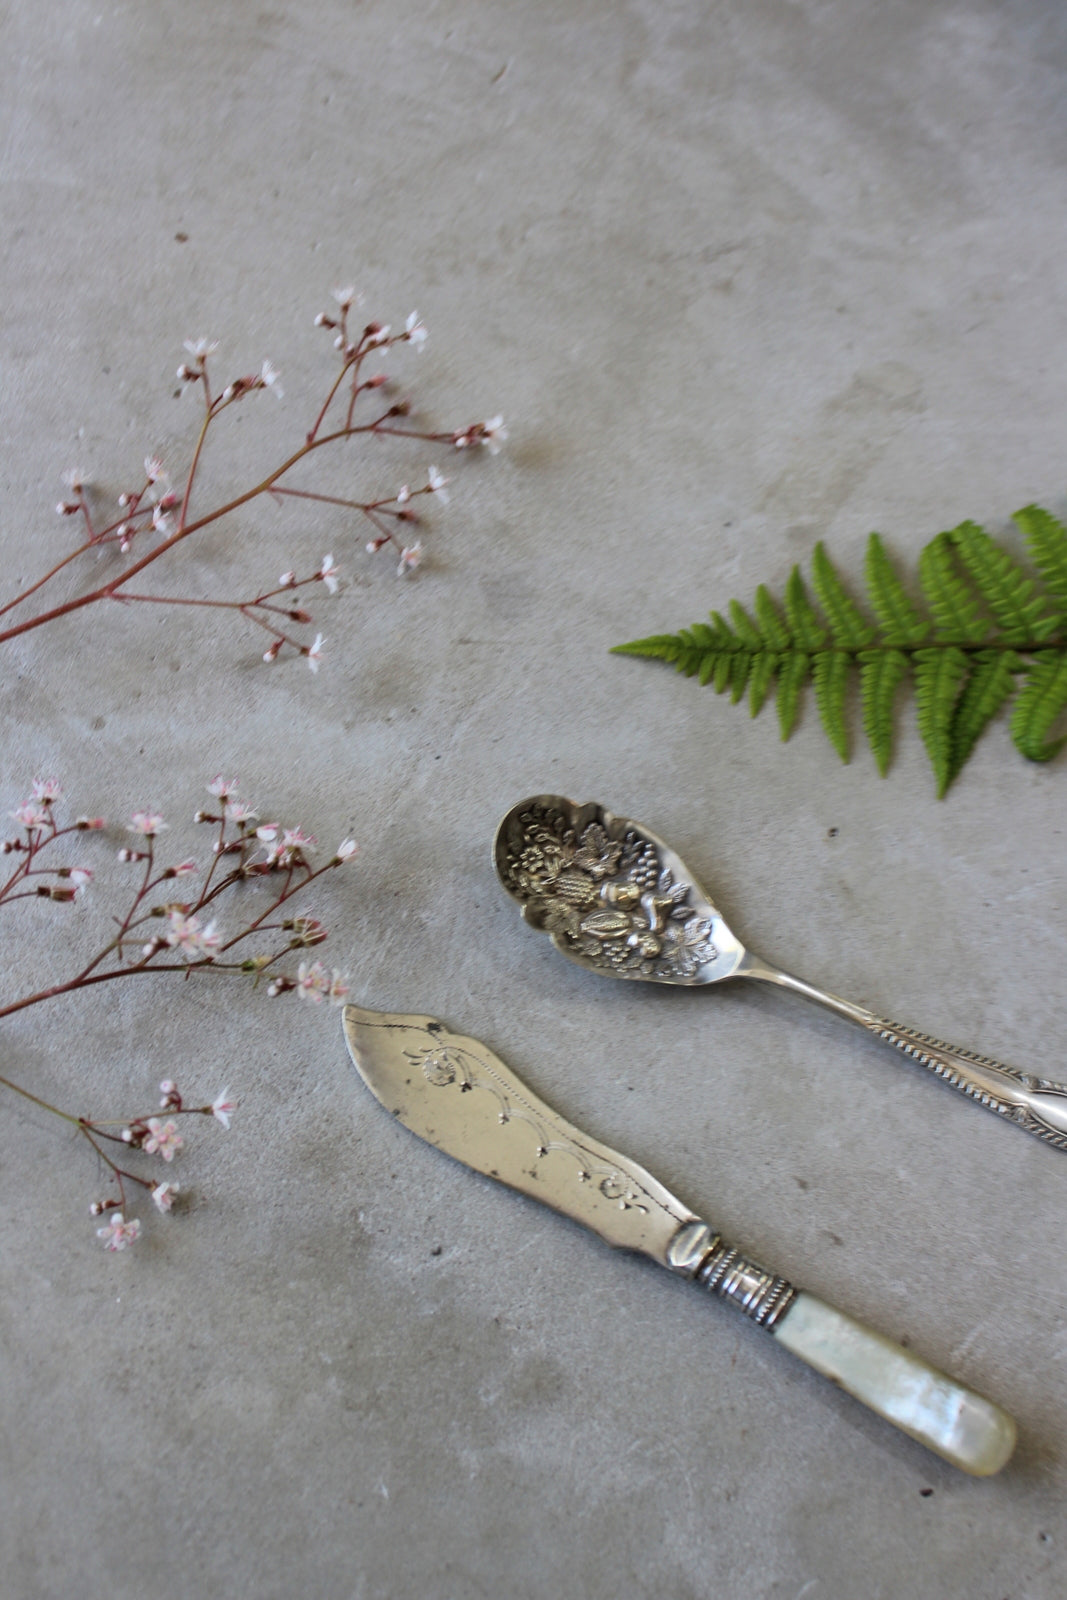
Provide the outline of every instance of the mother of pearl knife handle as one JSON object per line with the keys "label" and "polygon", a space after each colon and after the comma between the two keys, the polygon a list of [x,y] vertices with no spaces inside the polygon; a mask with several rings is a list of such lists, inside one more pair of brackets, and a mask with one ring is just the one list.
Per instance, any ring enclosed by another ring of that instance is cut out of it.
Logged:
{"label": "mother of pearl knife handle", "polygon": [[701,1221],[683,1227],[669,1248],[667,1266],[736,1306],[757,1323],[769,1329],[778,1342],[891,1423],[957,1467],[976,1476],[993,1475],[1007,1462],[1015,1446],[1016,1430],[1013,1420],[1002,1409],[945,1375],[888,1338],[744,1258]]}

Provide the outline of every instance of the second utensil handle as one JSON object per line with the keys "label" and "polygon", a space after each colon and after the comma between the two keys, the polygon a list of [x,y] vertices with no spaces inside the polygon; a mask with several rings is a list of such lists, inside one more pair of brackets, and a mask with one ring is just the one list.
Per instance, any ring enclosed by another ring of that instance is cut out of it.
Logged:
{"label": "second utensil handle", "polygon": [[1017,1069],[877,1015],[868,1010],[772,966],[747,952],[735,975],[775,984],[854,1022],[909,1057],[972,1100],[1058,1148],[1067,1149],[1067,1085]]}
{"label": "second utensil handle", "polygon": [[729,1302],[772,1333],[778,1342],[883,1418],[960,1469],[977,1476],[990,1476],[1007,1463],[1016,1442],[1015,1422],[1004,1411],[887,1338],[747,1259],[704,1224],[695,1221],[681,1230],[668,1251],[668,1266]]}
{"label": "second utensil handle", "polygon": [[868,1030],[938,1076],[964,1094],[1031,1133],[1060,1148],[1067,1149],[1067,1085],[1021,1071],[887,1019],[873,1017],[864,1023]]}

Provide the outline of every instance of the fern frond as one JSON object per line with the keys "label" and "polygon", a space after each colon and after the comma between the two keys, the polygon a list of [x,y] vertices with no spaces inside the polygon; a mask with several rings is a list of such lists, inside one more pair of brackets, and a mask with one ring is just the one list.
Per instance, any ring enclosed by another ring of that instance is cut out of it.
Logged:
{"label": "fern frond", "polygon": [[734,599],[722,613],[673,634],[658,634],[616,646],[614,652],[662,660],[739,701],[747,692],[751,716],[758,715],[774,688],[781,738],[787,741],[797,724],[802,690],[811,679],[822,728],[843,761],[849,760],[848,697],[852,669],[858,670],[863,727],[880,773],[885,776],[892,757],[896,692],[911,673],[914,678],[919,730],[933,768],[939,796],[943,796],[970,756],[984,729],[1014,695],[1011,734],[1018,749],[1031,760],[1049,761],[1067,740],[1051,736],[1055,722],[1067,709],[1067,530],[1048,513],[1032,505],[1015,514],[1042,582],[980,528],[969,521],[938,535],[919,553],[919,584],[929,615],[911,598],[878,534],[869,537],[863,566],[873,625],[850,594],[821,542],[812,555],[813,604],[799,567],[792,568],[780,603],[760,584],[750,610]]}
{"label": "fern frond", "polygon": [[893,708],[897,690],[908,674],[910,667],[908,656],[899,648],[862,651],[859,656],[861,700],[863,725],[881,776],[886,776],[891,759],[893,732]]}
{"label": "fern frond", "polygon": [[959,690],[969,671],[968,658],[961,649],[949,647],[944,649],[922,648],[915,652],[914,662],[918,728],[934,770],[939,798],[943,796],[953,776],[952,724]]}
{"label": "fern frond", "polygon": [[1023,667],[1020,658],[1012,650],[998,651],[990,650],[977,653],[973,661],[973,670],[957,702],[951,730],[951,779],[956,777],[969,757],[981,733],[1015,690],[1015,674]]}
{"label": "fern frond", "polygon": [[783,657],[778,667],[776,705],[782,741],[788,740],[795,727],[799,706],[800,691],[807,680],[811,669],[808,655],[801,651],[792,651]]}
{"label": "fern frond", "polygon": [[799,567],[795,565],[785,587],[785,607],[788,623],[793,635],[793,643],[805,652],[819,650],[827,644],[827,635],[809,601]]}
{"label": "fern frond", "polygon": [[1067,652],[1043,651],[1038,654],[1021,690],[1013,712],[1011,730],[1013,741],[1022,754],[1035,761],[1049,761],[1065,743],[1067,734],[1049,742],[1047,737],[1055,721],[1067,707]]}
{"label": "fern frond", "polygon": [[749,651],[756,651],[762,648],[765,642],[760,630],[752,620],[745,608],[735,600],[731,600],[729,609],[733,628],[742,646]]}
{"label": "fern frond", "polygon": [[977,599],[968,583],[960,575],[955,567],[950,536],[942,532],[924,548],[919,557],[919,574],[923,592],[937,625],[937,635],[942,640],[954,643],[978,645],[984,642],[988,630]]}
{"label": "fern frond", "polygon": [[1037,592],[1036,587],[1007,552],[999,547],[982,528],[970,522],[964,522],[947,536],[978,591],[991,613],[1005,642],[1016,645],[1044,638],[1055,628],[1057,619],[1046,615],[1044,598]]}
{"label": "fern frond", "polygon": [[1067,609],[1067,529],[1048,512],[1032,504],[1014,513],[1014,520],[1026,538],[1028,549],[1051,594],[1059,601],[1061,608]]}
{"label": "fern frond", "polygon": [[869,537],[865,560],[865,573],[870,601],[882,630],[882,642],[889,647],[914,647],[928,639],[930,624],[921,615],[907,594],[878,534],[873,531]]}
{"label": "fern frond", "polygon": [[876,632],[865,620],[855,603],[847,593],[821,541],[814,546],[812,562],[812,580],[819,600],[827,617],[834,644],[840,648],[854,651],[864,648],[874,640]]}
{"label": "fern frond", "polygon": [[744,694],[750,676],[754,653],[746,650],[734,652],[731,658],[729,681],[732,703],[737,704]]}
{"label": "fern frond", "polygon": [[849,740],[845,717],[845,699],[852,661],[849,654],[842,649],[817,652],[813,658],[812,673],[816,703],[824,730],[843,762],[847,763],[849,758]]}
{"label": "fern frond", "polygon": [[755,604],[756,614],[763,637],[772,651],[781,652],[790,648],[794,641],[791,631],[783,620],[777,607],[766,586],[761,584],[756,591]]}
{"label": "fern frond", "polygon": [[753,657],[752,672],[749,682],[750,714],[754,718],[763,707],[778,665],[778,656],[773,650],[762,650]]}

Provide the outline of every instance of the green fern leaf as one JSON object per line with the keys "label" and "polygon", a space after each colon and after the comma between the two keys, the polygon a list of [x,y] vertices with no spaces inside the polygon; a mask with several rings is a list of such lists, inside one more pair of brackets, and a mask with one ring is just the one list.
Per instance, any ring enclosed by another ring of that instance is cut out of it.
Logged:
{"label": "green fern leaf", "polygon": [[913,647],[923,643],[928,637],[931,625],[921,615],[908,596],[878,534],[873,532],[869,537],[865,560],[865,573],[871,605],[881,626],[883,644],[892,647]]}
{"label": "green fern leaf", "polygon": [[1013,712],[1011,730],[1013,741],[1024,756],[1035,761],[1049,761],[1067,741],[1067,734],[1050,741],[1047,737],[1055,721],[1067,707],[1067,651],[1043,651],[1038,653],[1021,690]]}
{"label": "green fern leaf", "polygon": [[1036,592],[1035,586],[1008,553],[999,547],[985,531],[972,522],[965,522],[951,532],[948,536],[963,565],[989,609],[1005,642],[1016,645],[1043,638],[1056,626],[1057,619],[1046,617],[1044,597]]}
{"label": "green fern leaf", "polygon": [[813,658],[812,673],[816,702],[823,728],[842,761],[847,763],[849,758],[849,740],[845,717],[845,699],[852,662],[850,655],[844,650],[819,651]]}
{"label": "green fern leaf", "polygon": [[730,603],[730,614],[734,630],[743,647],[751,651],[756,651],[762,648],[765,642],[762,634],[745,609],[739,602],[733,599]]}
{"label": "green fern leaf", "polygon": [[909,658],[901,649],[865,650],[859,654],[861,702],[864,730],[873,753],[881,776],[886,776],[892,753],[893,725],[893,708],[897,690],[909,673]]}
{"label": "green fern leaf", "polygon": [[772,650],[762,650],[753,657],[752,672],[749,682],[750,714],[754,718],[763,707],[778,665],[778,655]]}
{"label": "green fern leaf", "polygon": [[954,775],[952,731],[954,714],[959,690],[969,671],[969,662],[963,651],[955,647],[942,648],[920,648],[914,654],[917,715],[919,730],[933,768],[940,798],[944,795]]}
{"label": "green fern leaf", "polygon": [[1015,513],[1014,519],[1026,538],[1028,548],[1048,588],[1063,608],[1067,608],[1067,529],[1046,511],[1032,504]]}
{"label": "green fern leaf", "polygon": [[799,567],[795,565],[786,584],[785,597],[786,614],[795,644],[804,652],[811,652],[824,648],[827,643],[827,635],[809,601]]}
{"label": "green fern leaf", "polygon": [[984,729],[1014,695],[1011,738],[1030,760],[1049,760],[1067,741],[1050,735],[1057,719],[1067,708],[1067,528],[1033,505],[1016,514],[1041,582],[973,522],[939,534],[919,554],[919,582],[930,616],[909,595],[878,534],[869,536],[864,571],[874,626],[851,597],[822,543],[813,549],[812,582],[822,615],[810,600],[799,566],[791,570],[780,605],[763,584],[757,588],[752,609],[731,600],[727,617],[713,610],[705,623],[615,646],[616,653],[659,659],[738,701],[747,693],[751,716],[758,715],[774,688],[781,738],[787,741],[797,724],[803,688],[811,678],[822,727],[842,760],[848,760],[850,743],[846,711],[852,669],[858,669],[863,726],[880,774],[886,775],[892,755],[896,692],[911,673],[914,677],[919,729],[942,797],[970,756]]}
{"label": "green fern leaf", "polygon": [[919,560],[919,571],[922,588],[936,622],[938,638],[948,642],[977,645],[984,642],[988,629],[976,597],[968,584],[959,574],[954,564],[950,536],[942,532],[922,550]]}
{"label": "green fern leaf", "polygon": [[777,680],[776,706],[782,741],[788,740],[795,727],[799,706],[800,693],[811,671],[809,655],[800,651],[792,651],[783,657],[779,665]]}
{"label": "green fern leaf", "polygon": [[730,684],[732,679],[734,652],[730,651],[720,651],[714,657],[714,664],[712,672],[712,682],[717,693],[723,693]]}
{"label": "green fern leaf", "polygon": [[631,655],[651,659],[658,659],[672,664],[677,661],[679,650],[679,636],[675,634],[664,634],[651,636],[614,646],[611,653],[623,655]]}
{"label": "green fern leaf", "polygon": [[766,586],[761,584],[756,591],[755,604],[756,614],[763,637],[772,651],[781,652],[788,650],[793,644],[793,636],[789,628],[783,620],[777,607]]}
{"label": "green fern leaf", "polygon": [[988,650],[977,653],[973,660],[973,670],[957,702],[951,730],[951,776],[955,779],[969,757],[981,733],[1015,690],[1015,673],[1022,669],[1022,663],[1016,652]]}
{"label": "green fern leaf", "polygon": [[855,603],[847,593],[821,541],[814,546],[812,562],[812,578],[817,596],[827,616],[834,644],[842,649],[856,651],[869,645],[876,636],[876,631],[867,623]]}
{"label": "green fern leaf", "polygon": [[748,684],[755,652],[745,651],[739,651],[732,654],[729,680],[732,703],[737,704],[743,696]]}

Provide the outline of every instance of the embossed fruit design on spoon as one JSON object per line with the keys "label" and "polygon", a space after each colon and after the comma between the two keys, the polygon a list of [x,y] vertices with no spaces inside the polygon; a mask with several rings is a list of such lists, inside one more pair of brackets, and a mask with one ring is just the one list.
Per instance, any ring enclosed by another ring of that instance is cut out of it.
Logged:
{"label": "embossed fruit design on spoon", "polygon": [[593,801],[581,804],[560,796],[540,793],[512,806],[498,827],[493,849],[496,872],[530,926],[548,933],[559,952],[580,965],[609,976],[691,987],[707,985],[733,978],[757,979],[789,990],[859,1024],[979,1104],[1061,1149],[1067,1149],[1067,1085],[1029,1074],[888,1020],[773,966],[743,946],[679,856],[644,824],[612,813]]}

